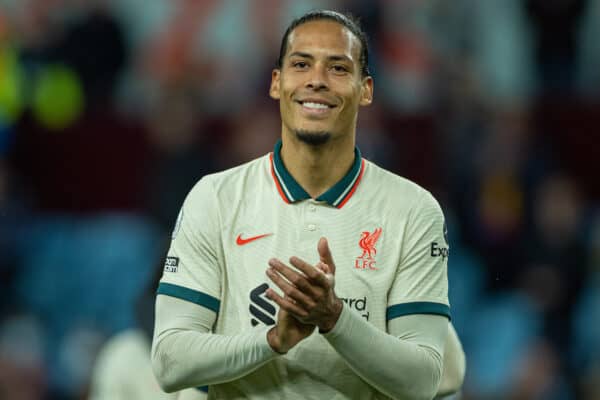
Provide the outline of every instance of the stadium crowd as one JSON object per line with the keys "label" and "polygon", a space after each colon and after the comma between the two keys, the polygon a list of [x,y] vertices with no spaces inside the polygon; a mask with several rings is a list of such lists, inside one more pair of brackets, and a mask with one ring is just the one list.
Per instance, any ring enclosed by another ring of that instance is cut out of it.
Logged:
{"label": "stadium crowd", "polygon": [[268,98],[268,87],[283,28],[292,17],[314,8],[348,10],[360,17],[369,35],[376,100],[359,119],[358,144],[365,157],[428,188],[439,200],[447,217],[450,234],[449,282],[453,321],[467,353],[467,373],[462,399],[600,399],[600,185],[597,178],[600,155],[600,0],[384,0],[372,1],[348,0],[1,0],[0,5],[0,333],[0,399],[86,399],[96,355],[107,338],[136,324],[135,303],[159,268],[178,209],[190,188],[203,175],[251,160],[271,150],[280,133],[278,104]]}

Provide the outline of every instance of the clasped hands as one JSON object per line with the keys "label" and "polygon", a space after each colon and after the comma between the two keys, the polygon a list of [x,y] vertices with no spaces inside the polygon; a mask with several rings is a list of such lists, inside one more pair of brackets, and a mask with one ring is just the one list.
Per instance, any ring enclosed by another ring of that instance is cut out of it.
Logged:
{"label": "clasped hands", "polygon": [[317,249],[321,260],[314,266],[297,257],[291,257],[289,261],[295,269],[276,259],[271,259],[266,273],[272,282],[283,291],[283,297],[270,288],[266,292],[266,296],[279,305],[276,325],[268,332],[267,337],[269,344],[276,352],[285,353],[299,342],[311,334],[317,326],[322,333],[333,329],[342,311],[342,302],[336,295],[334,291],[335,281],[335,266],[326,238],[320,238]]}

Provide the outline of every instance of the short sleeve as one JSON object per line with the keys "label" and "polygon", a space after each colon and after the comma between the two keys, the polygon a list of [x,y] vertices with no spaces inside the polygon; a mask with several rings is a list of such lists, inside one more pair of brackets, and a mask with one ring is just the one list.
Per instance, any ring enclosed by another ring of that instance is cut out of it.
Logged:
{"label": "short sleeve", "polygon": [[158,288],[157,294],[167,295],[195,303],[218,313],[220,305],[221,281],[222,269],[220,253],[221,249],[220,240],[220,222],[218,205],[211,181],[206,176],[196,184],[186,198],[178,216],[172,235],[171,245],[166,257],[163,275]]}
{"label": "short sleeve", "polygon": [[386,312],[387,321],[405,315],[418,314],[431,314],[442,315],[450,318],[450,310],[448,300],[447,264],[449,252],[449,247],[444,216],[438,203],[429,192],[424,191],[416,203],[407,220],[401,252],[400,262],[395,279],[388,295],[388,306]]}

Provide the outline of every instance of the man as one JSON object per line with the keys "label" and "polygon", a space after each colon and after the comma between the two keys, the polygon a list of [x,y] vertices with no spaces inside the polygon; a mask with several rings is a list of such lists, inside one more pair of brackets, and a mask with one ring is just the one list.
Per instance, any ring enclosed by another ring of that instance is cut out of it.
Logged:
{"label": "man", "polygon": [[[448,251],[444,219],[438,204],[426,190],[363,159],[354,144],[358,108],[372,103],[374,83],[368,72],[368,55],[365,36],[356,23],[340,13],[318,10],[293,21],[283,37],[278,66],[273,72],[270,95],[279,101],[283,136],[271,154],[225,172],[207,176],[193,188],[183,206],[175,228],[163,278],[158,288],[156,324],[152,355],[155,374],[166,392],[209,384],[209,398],[298,399],[359,399],[376,398],[431,399],[436,395],[442,376],[443,355],[447,338],[460,347],[454,335],[449,335],[446,266]],[[455,376],[461,376],[444,389],[456,390],[463,380],[461,371]],[[451,359],[461,360],[461,351]]]}

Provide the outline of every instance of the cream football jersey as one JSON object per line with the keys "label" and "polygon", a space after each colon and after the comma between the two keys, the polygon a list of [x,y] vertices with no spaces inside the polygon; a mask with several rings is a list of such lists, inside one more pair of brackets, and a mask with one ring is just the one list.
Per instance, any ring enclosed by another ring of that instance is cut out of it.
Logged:
{"label": "cream football jersey", "polygon": [[[444,218],[439,205],[428,191],[363,159],[356,148],[354,165],[343,179],[318,198],[312,199],[287,171],[280,157],[281,141],[272,153],[233,169],[204,177],[192,190],[185,201],[177,221],[158,293],[193,302],[215,313],[214,333],[230,335],[275,323],[278,306],[264,295],[265,289],[273,285],[265,274],[269,258],[275,257],[285,262],[293,255],[312,263],[318,262],[317,244],[320,237],[327,237],[336,265],[335,291],[348,307],[377,328],[386,331],[388,320],[411,314],[450,315],[447,293],[447,267],[448,247]],[[284,356],[274,359],[240,379],[209,387],[209,398],[293,399],[298,398],[356,399],[385,398],[350,369],[323,337],[316,331]]]}

